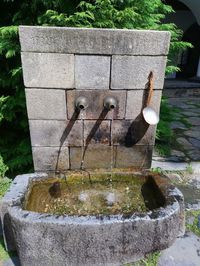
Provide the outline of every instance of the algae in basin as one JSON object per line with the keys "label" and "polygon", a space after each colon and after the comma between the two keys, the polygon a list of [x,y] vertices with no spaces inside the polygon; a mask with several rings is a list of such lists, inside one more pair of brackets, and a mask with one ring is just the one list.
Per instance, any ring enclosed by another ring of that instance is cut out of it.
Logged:
{"label": "algae in basin", "polygon": [[124,214],[130,214],[136,212],[145,212],[153,208],[159,207],[163,204],[163,200],[158,199],[159,198],[152,194],[152,187],[153,183],[149,181],[150,179],[140,176],[122,174],[118,174],[94,174],[90,176],[82,174],[73,174],[68,176],[64,179],[58,178],[51,178],[41,181],[33,182],[25,201],[24,209],[31,211],[43,213],[48,213],[62,215],[101,215]]}

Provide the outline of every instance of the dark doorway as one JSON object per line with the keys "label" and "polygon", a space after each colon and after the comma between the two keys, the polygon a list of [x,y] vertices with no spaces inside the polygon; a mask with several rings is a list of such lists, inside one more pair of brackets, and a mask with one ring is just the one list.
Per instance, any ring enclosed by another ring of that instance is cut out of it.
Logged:
{"label": "dark doorway", "polygon": [[188,78],[195,77],[196,75],[200,53],[200,26],[196,23],[194,23],[184,34],[182,40],[185,41],[192,43],[192,45],[195,47],[192,49],[188,49],[182,53],[179,66],[181,70],[181,72],[177,73],[177,78]]}

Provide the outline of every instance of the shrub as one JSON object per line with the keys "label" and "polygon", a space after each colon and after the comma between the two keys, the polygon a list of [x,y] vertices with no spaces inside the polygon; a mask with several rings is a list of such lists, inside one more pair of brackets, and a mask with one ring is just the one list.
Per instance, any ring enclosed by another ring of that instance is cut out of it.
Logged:
{"label": "shrub", "polygon": [[6,172],[8,169],[8,167],[4,164],[2,156],[0,154],[0,178],[4,177]]}

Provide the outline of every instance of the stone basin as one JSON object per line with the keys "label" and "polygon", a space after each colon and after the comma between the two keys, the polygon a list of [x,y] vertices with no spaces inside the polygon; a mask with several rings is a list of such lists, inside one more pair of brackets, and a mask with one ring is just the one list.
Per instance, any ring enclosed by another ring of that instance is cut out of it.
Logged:
{"label": "stone basin", "polygon": [[[171,185],[166,177],[146,171],[141,173],[134,173],[134,175],[145,180],[143,188],[147,191],[153,191],[152,195],[154,204],[145,211],[125,214],[105,215],[59,215],[29,211],[24,209],[24,202],[28,192],[34,182],[49,179],[48,174],[30,174],[17,176],[14,181],[10,189],[4,197],[1,204],[1,217],[3,225],[4,236],[8,250],[17,250],[20,259],[21,265],[46,265],[92,265],[121,265],[136,261],[151,252],[161,250],[170,246],[178,236],[184,235],[184,202],[182,194],[178,189]],[[129,173],[130,178],[133,173]]]}

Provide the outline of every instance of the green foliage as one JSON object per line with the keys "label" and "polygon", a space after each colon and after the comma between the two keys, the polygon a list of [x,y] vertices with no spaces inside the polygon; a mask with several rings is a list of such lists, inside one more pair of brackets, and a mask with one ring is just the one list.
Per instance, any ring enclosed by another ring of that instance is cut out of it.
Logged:
{"label": "green foliage", "polygon": [[187,211],[186,216],[189,217],[193,216],[194,217],[194,221],[193,224],[187,224],[186,222],[186,228],[194,233],[199,236],[200,236],[200,229],[198,225],[198,218],[200,215],[200,210],[193,210],[191,211]]}
{"label": "green foliage", "polygon": [[2,156],[0,154],[0,178],[4,177],[6,172],[8,169],[8,168],[4,163]]}
{"label": "green foliage", "polygon": [[[13,176],[18,173],[28,172],[32,170],[32,161],[29,134],[25,103],[24,88],[22,78],[22,73],[20,55],[20,49],[18,37],[18,25],[43,25],[66,26],[85,27],[108,28],[146,29],[163,30],[169,30],[172,35],[172,40],[170,48],[171,57],[169,57],[168,66],[168,71],[177,70],[173,65],[173,60],[180,50],[192,45],[179,41],[181,37],[181,33],[174,24],[162,24],[162,20],[166,14],[173,12],[172,8],[164,3],[160,0],[96,0],[81,1],[77,0],[72,1],[68,0],[32,0],[34,1],[24,0],[20,1],[14,0],[3,0],[1,4],[0,17],[0,152],[9,168],[8,175]],[[160,129],[158,133],[161,139],[162,134]]]}
{"label": "green foliage", "polygon": [[9,188],[11,184],[12,180],[8,178],[4,177],[5,178],[0,178],[0,198],[2,198],[5,194],[6,192]]}
{"label": "green foliage", "polygon": [[154,253],[147,255],[146,258],[134,263],[130,263],[123,265],[126,266],[156,266],[158,265],[158,261],[161,254],[160,252],[154,252]]}
{"label": "green foliage", "polygon": [[176,108],[169,106],[168,101],[166,97],[162,97],[161,101],[160,116],[160,121],[157,127],[156,136],[156,147],[161,155],[163,156],[166,155],[166,156],[170,155],[170,145],[174,137],[173,132],[170,127],[171,121],[172,123],[175,119]]}
{"label": "green foliage", "polygon": [[1,63],[0,72],[0,88],[1,92],[0,101],[0,152],[9,168],[8,175],[13,176],[19,173],[31,171],[32,165],[32,160],[31,153],[27,118],[26,111],[24,90],[20,57],[20,48],[18,38],[18,26],[5,26],[0,28],[0,59]]}
{"label": "green foliage", "polygon": [[191,164],[188,164],[187,168],[186,166],[186,172],[189,174],[193,174],[194,172],[193,168]]}
{"label": "green foliage", "polygon": [[162,174],[164,170],[162,168],[158,167],[154,168],[151,168],[151,171],[154,173],[158,174]]}
{"label": "green foliage", "polygon": [[148,255],[148,257],[146,259],[142,260],[142,263],[144,263],[139,265],[150,266],[156,266],[158,265],[158,261],[161,254],[160,252],[155,252],[155,253]]}

